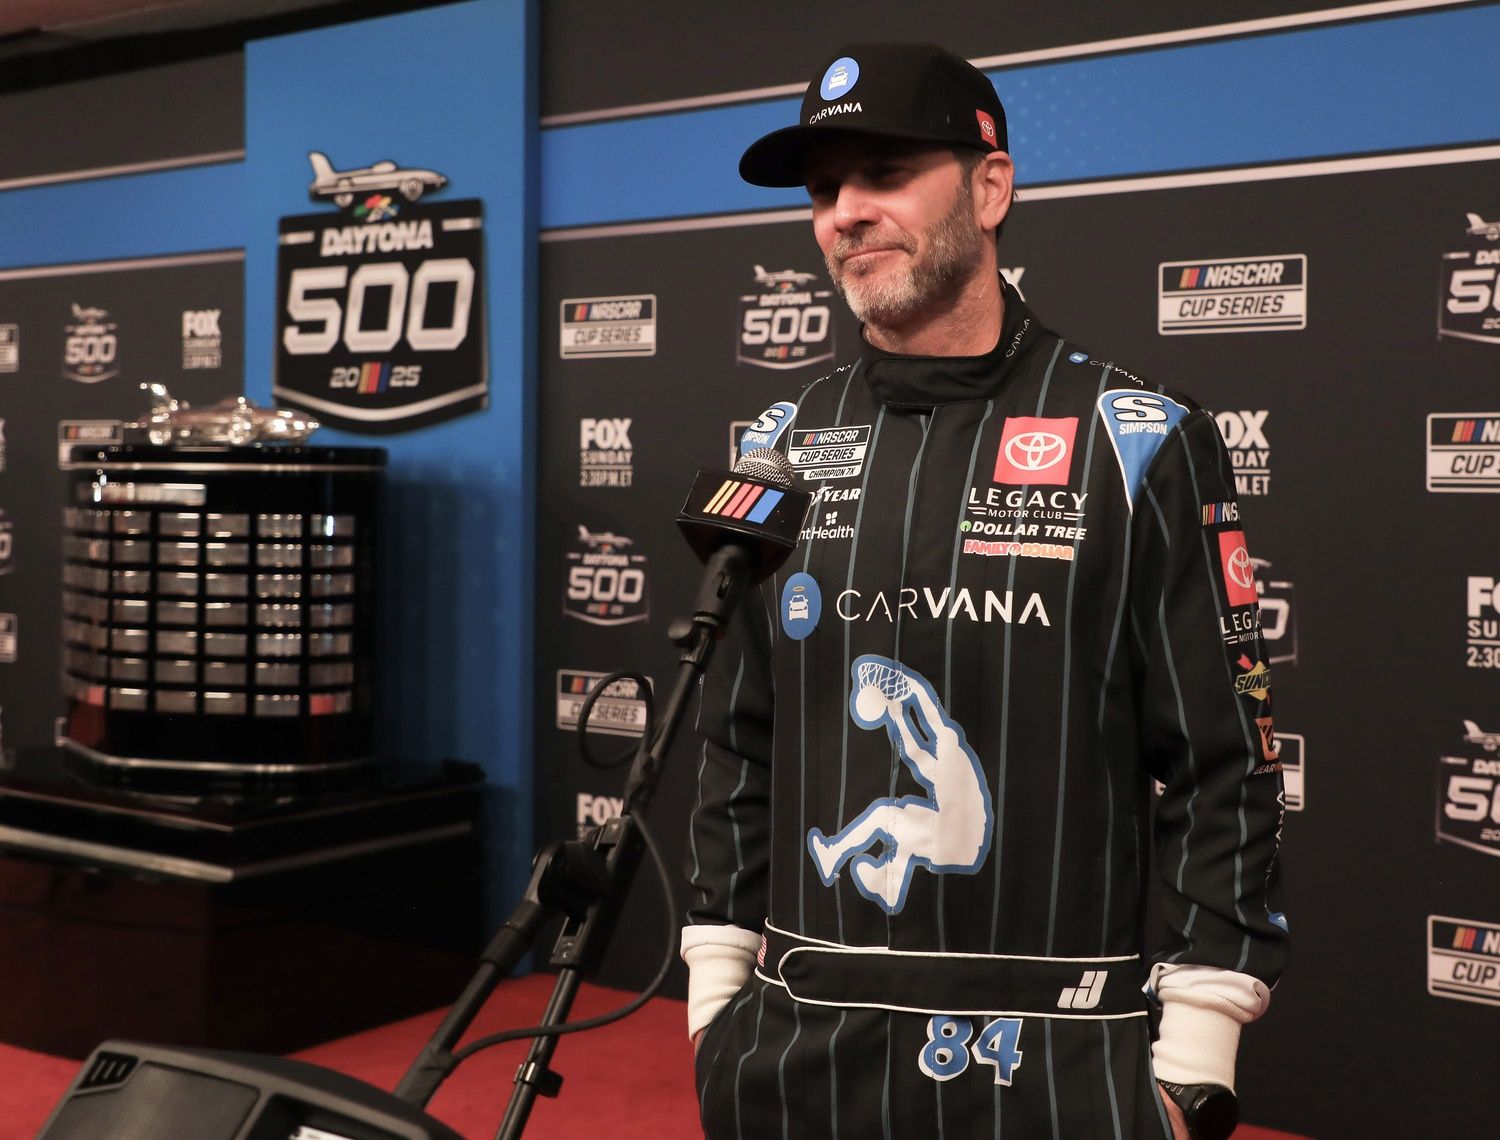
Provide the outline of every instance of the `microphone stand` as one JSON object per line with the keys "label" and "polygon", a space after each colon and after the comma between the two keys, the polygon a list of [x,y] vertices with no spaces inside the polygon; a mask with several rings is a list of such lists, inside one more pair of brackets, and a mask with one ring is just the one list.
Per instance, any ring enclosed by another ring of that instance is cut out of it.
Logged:
{"label": "microphone stand", "polygon": [[[565,1024],[584,973],[594,969],[615,927],[621,906],[639,866],[643,843],[636,816],[645,814],[691,695],[713,655],[715,645],[750,579],[753,559],[745,546],[731,542],[711,554],[692,616],[674,619],[667,635],[681,649],[677,676],[658,731],[649,724],[627,779],[622,813],[608,821],[590,839],[548,844],[538,853],[523,898],[482,955],[479,969],[395,1089],[395,1096],[419,1108],[424,1107],[451,1070],[453,1049],[496,986],[531,948],[547,920],[560,913],[568,916],[549,959],[559,974],[540,1025],[550,1028]],[[528,1056],[516,1072],[514,1089],[495,1140],[513,1140],[522,1133],[537,1095],[557,1096],[563,1079],[549,1067],[559,1036],[550,1034],[535,1037]]]}

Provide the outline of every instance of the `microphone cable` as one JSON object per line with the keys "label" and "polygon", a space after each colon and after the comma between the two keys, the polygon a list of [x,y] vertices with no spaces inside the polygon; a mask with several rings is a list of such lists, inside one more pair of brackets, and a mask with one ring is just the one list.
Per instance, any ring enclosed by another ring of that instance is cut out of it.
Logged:
{"label": "microphone cable", "polygon": [[[655,735],[655,714],[650,685],[641,674],[622,669],[601,679],[592,687],[580,708],[577,732],[580,755],[590,766],[604,770],[618,767],[649,746]],[[444,1080],[464,1061],[484,1050],[512,1041],[570,1034],[598,1028],[623,1019],[641,1008],[658,993],[670,970],[674,957],[677,929],[674,920],[674,896],[669,875],[652,832],[641,815],[632,816],[655,871],[663,902],[665,952],[656,973],[642,992],[625,1004],[610,1012],[585,1019],[552,1026],[539,1025],[486,1035],[453,1051],[444,1066]],[[588,723],[595,704],[606,688],[620,679],[636,679],[646,707],[645,729],[640,746],[634,752],[628,751],[608,762],[600,762],[590,752],[587,742]]]}

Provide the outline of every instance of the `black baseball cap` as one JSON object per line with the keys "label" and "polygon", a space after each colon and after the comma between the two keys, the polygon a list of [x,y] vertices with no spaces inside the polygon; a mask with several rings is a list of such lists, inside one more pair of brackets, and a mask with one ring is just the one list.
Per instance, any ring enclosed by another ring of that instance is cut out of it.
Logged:
{"label": "black baseball cap", "polygon": [[854,134],[971,147],[982,151],[1007,150],[1008,142],[1004,109],[989,79],[966,60],[931,43],[888,42],[846,44],[828,61],[806,89],[798,125],[777,130],[756,141],[744,153],[738,166],[742,178],[755,185],[786,187],[803,185],[803,163],[809,144],[836,134]]}

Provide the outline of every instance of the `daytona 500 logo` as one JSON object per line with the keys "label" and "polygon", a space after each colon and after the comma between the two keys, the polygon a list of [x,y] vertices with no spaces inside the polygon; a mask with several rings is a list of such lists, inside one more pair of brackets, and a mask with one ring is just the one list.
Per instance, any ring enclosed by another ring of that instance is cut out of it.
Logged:
{"label": "daytona 500 logo", "polygon": [[752,269],[756,291],[741,295],[737,359],[744,364],[774,369],[787,369],[831,359],[835,352],[835,341],[829,301],[833,291],[823,285],[816,273],[787,269],[771,271],[758,264]]}
{"label": "daytona 500 logo", "polygon": [[445,187],[447,179],[433,171],[397,168],[392,162],[338,172],[314,152],[313,198],[328,198],[347,209],[343,214],[305,215],[281,219],[278,267],[278,308],[280,324],[273,391],[280,400],[315,411],[323,422],[357,431],[390,432],[434,422],[480,408],[487,401],[487,355],[483,350],[482,201],[416,202],[427,190]]}

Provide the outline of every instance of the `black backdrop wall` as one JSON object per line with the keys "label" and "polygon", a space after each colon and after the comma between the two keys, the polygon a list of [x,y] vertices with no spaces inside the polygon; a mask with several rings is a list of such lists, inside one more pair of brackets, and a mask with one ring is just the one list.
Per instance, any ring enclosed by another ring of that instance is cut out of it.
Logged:
{"label": "black backdrop wall", "polygon": [[[1045,321],[1134,371],[1181,387],[1215,409],[1242,475],[1241,502],[1273,644],[1279,732],[1290,792],[1285,844],[1294,962],[1266,1020],[1246,1033],[1240,1076],[1252,1120],[1322,1137],[1422,1137],[1449,1125],[1484,1131],[1500,1104],[1483,1064],[1500,1006],[1500,706],[1500,545],[1493,511],[1500,473],[1500,135],[1485,44],[1500,42],[1500,5],[1423,1],[1327,6],[1260,0],[1234,5],[1236,24],[1203,31],[1201,10],[1171,4],[1016,6],[962,0],[923,10],[899,3],[696,5],[549,0],[541,16],[540,276],[535,574],[535,772],[539,836],[571,831],[607,813],[620,782],[581,766],[565,729],[592,677],[629,664],[668,684],[674,661],[664,627],[688,602],[699,572],[670,522],[697,466],[727,466],[734,429],[854,351],[858,331],[828,287],[798,196],[749,193],[732,173],[743,143],[794,115],[795,94],[826,51],[851,38],[933,37],[984,63],[1010,109],[1021,191],[1000,262]],[[53,274],[0,272],[0,509],[0,618],[0,696],[8,745],[44,739],[56,708],[54,535],[55,422],[128,417],[138,379],[166,378],[196,403],[242,387],[244,308],[275,303],[244,291],[235,252],[214,258]],[[80,209],[57,213],[58,243],[77,231],[144,232],[170,213],[173,234],[130,256],[214,249],[215,217],[240,206],[232,166],[244,146],[237,58],[0,100],[0,225],[30,179],[73,166],[182,160],[205,165],[148,219]],[[1262,294],[1294,318],[1275,330],[1177,326],[1216,267],[1249,260],[1281,274]],[[104,310],[117,335],[121,375],[92,387],[62,375],[72,305]],[[607,963],[605,981],[638,986],[660,954],[651,885],[644,879]],[[652,813],[674,868],[680,864],[697,754],[685,738]],[[220,310],[223,356],[217,368],[183,368],[183,314]],[[626,744],[639,706],[622,690],[607,703]],[[435,550],[485,574],[493,549]],[[791,292],[757,278],[788,271],[813,277]],[[20,627],[25,660],[6,664]]]}

